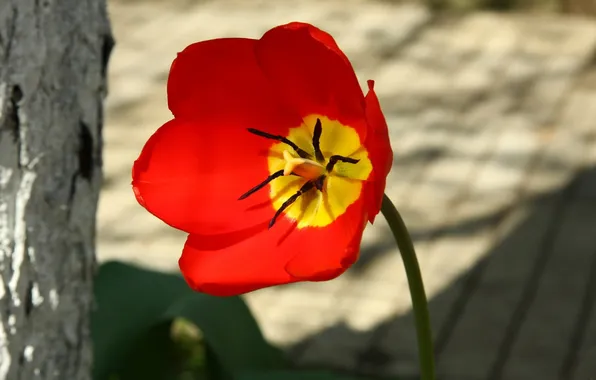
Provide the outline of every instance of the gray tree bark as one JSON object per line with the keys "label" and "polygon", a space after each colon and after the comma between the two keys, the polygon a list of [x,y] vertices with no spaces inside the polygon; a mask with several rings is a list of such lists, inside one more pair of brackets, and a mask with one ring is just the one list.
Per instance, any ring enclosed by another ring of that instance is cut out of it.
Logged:
{"label": "gray tree bark", "polygon": [[89,329],[89,315],[92,305],[92,276],[95,265],[95,216],[101,180],[101,129],[103,121],[102,104],[106,89],[106,65],[113,43],[107,17],[105,0],[0,0],[0,380],[31,379],[90,379],[92,353]]}

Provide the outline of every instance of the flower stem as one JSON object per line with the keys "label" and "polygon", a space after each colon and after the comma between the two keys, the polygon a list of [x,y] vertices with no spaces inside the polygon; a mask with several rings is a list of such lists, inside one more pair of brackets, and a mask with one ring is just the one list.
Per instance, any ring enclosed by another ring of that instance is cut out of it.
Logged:
{"label": "flower stem", "polygon": [[401,254],[405,269],[409,285],[417,334],[420,369],[420,380],[435,380],[434,352],[431,328],[427,301],[420,269],[413,244],[404,221],[392,202],[385,194],[382,203],[381,210],[389,225]]}

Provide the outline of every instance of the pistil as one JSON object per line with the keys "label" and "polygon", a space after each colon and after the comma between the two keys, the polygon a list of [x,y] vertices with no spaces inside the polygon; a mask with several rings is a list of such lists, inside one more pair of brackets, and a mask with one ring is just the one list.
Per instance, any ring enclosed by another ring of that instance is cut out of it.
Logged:
{"label": "pistil", "polygon": [[314,180],[318,178],[326,172],[326,168],[321,164],[315,161],[309,159],[301,158],[297,158],[292,155],[289,151],[285,150],[283,153],[283,157],[286,162],[284,168],[283,173],[284,177],[293,173],[299,176],[308,180]]}

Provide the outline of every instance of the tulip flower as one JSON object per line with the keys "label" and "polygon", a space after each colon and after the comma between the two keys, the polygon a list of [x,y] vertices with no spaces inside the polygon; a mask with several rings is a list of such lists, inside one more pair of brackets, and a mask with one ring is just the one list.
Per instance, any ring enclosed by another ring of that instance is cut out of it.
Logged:
{"label": "tulip flower", "polygon": [[210,40],[192,44],[178,54],[171,67],[167,86],[168,104],[174,118],[163,125],[147,142],[133,168],[133,189],[139,203],[167,224],[189,233],[179,264],[185,279],[194,290],[221,296],[235,295],[270,286],[300,281],[330,280],[341,274],[357,260],[363,231],[367,221],[372,222],[380,210],[385,184],[393,159],[386,123],[371,81],[365,97],[349,61],[330,35],[309,24],[292,23],[271,29],[259,39],[231,38]]}
{"label": "tulip flower", "polygon": [[341,275],[357,260],[364,227],[382,210],[400,248],[410,287],[419,341],[421,380],[434,380],[433,348],[426,297],[413,245],[401,216],[383,192],[393,159],[386,122],[374,90],[374,81],[368,81],[368,93],[364,95],[350,62],[329,34],[309,24],[295,22],[270,29],[259,39],[236,38],[216,39],[192,44],[178,54],[171,67],[167,86],[168,102],[173,118],[158,129],[145,145],[132,170],[132,185],[137,201],[150,212],[171,226],[189,233],[179,263],[181,271],[188,284],[197,291],[219,296],[238,295],[266,287],[302,281],[326,281]]}

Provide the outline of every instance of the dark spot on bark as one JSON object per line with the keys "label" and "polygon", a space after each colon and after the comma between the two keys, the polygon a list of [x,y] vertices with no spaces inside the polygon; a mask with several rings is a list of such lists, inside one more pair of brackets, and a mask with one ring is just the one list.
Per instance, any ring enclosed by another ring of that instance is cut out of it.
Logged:
{"label": "dark spot on bark", "polygon": [[22,350],[19,355],[18,361],[19,363],[19,367],[23,367],[24,366],[26,361],[25,356],[24,350]]}
{"label": "dark spot on bark", "polygon": [[9,100],[6,111],[6,117],[4,125],[7,130],[11,131],[13,136],[14,142],[18,142],[20,135],[20,122],[19,111],[20,103],[23,97],[23,93],[19,85],[14,85],[11,89],[9,96]]}
{"label": "dark spot on bark", "polygon": [[103,77],[105,77],[107,72],[107,68],[111,52],[115,44],[115,41],[111,34],[106,34],[102,36],[101,55],[101,72]]}
{"label": "dark spot on bark", "polygon": [[93,138],[90,131],[88,125],[83,122],[79,122],[79,148],[78,152],[79,170],[79,175],[88,181],[92,180],[94,166],[93,157]]}
{"label": "dark spot on bark", "polygon": [[25,298],[24,309],[25,315],[27,318],[30,314],[33,308],[32,294],[33,290],[33,282],[29,282],[27,288],[26,295],[25,293]]}
{"label": "dark spot on bark", "polygon": [[17,103],[21,101],[23,97],[23,93],[19,85],[14,85],[12,89],[12,95],[11,97],[12,101]]}
{"label": "dark spot on bark", "polygon": [[35,3],[36,7],[39,8],[41,7],[44,11],[48,11],[51,5],[51,0],[36,0]]}

